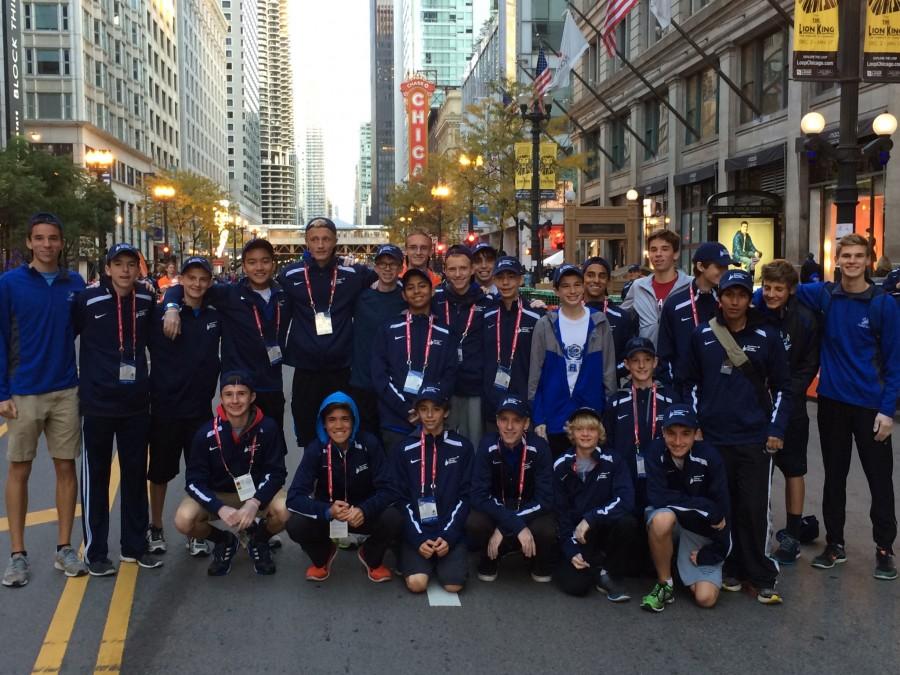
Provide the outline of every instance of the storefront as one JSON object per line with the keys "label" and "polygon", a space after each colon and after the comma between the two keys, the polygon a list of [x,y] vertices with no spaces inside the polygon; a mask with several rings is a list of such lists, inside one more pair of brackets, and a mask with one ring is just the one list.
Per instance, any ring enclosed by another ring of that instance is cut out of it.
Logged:
{"label": "storefront", "polygon": [[674,175],[674,183],[678,196],[678,225],[681,242],[680,265],[683,270],[692,269],[691,258],[697,246],[708,239],[707,199],[716,192],[716,184],[718,167],[716,162]]}

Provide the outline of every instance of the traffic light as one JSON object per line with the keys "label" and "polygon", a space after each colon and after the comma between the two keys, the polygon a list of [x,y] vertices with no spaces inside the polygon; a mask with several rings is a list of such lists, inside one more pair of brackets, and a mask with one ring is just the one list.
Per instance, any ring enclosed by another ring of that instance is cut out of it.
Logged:
{"label": "traffic light", "polygon": [[565,237],[563,232],[558,232],[555,234],[554,243],[555,247],[558,251],[564,249],[565,245]]}
{"label": "traffic light", "polygon": [[466,240],[467,244],[471,247],[475,244],[477,240],[477,236],[473,233],[471,232],[467,235]]}

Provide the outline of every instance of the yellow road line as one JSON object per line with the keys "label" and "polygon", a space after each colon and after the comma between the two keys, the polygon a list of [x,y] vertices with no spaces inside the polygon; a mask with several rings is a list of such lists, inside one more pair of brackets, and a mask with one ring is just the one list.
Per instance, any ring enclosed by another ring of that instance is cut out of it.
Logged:
{"label": "yellow road line", "polygon": [[6,434],[8,430],[8,426],[6,422],[5,422],[1,424],[0,425],[0,438],[1,438]]}
{"label": "yellow road line", "polygon": [[[32,673],[59,673],[66,653],[85,592],[89,576],[68,578],[33,668]],[[109,497],[110,510],[112,510],[119,484],[119,462],[117,453],[113,458],[110,474]],[[80,551],[83,556],[83,544]]]}
{"label": "yellow road line", "polygon": [[[57,520],[57,511],[55,508],[27,513],[25,524],[26,527],[54,522]],[[4,517],[0,517],[0,532],[5,532],[9,530],[9,525],[8,518]],[[74,516],[77,518],[81,516],[81,506],[79,503],[76,507]]]}
{"label": "yellow road line", "polygon": [[94,673],[120,673],[123,654],[139,568],[137,564],[120,564],[106,622],[103,633],[95,667]]}

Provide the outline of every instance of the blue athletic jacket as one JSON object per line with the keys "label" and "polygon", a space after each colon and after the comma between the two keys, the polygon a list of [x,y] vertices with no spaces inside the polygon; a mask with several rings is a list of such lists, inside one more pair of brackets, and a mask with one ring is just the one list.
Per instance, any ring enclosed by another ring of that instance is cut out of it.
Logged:
{"label": "blue athletic jacket", "polygon": [[[356,300],[360,293],[377,279],[374,271],[362,265],[344,266],[336,257],[323,267],[308,259],[286,266],[277,277],[289,300],[291,328],[286,347],[285,363],[300,369],[320,371],[325,370],[338,370],[351,367],[353,316]],[[333,334],[320,336],[316,334],[313,310],[306,281],[305,268],[308,272],[316,312],[328,312],[333,277],[336,271],[334,298],[330,308]]]}
{"label": "blue athletic jacket", "polygon": [[573,449],[558,458],[554,464],[554,495],[559,537],[563,552],[567,561],[582,551],[574,535],[577,526],[583,518],[592,527],[634,511],[634,489],[630,475],[624,461],[614,454],[597,448],[592,455],[596,465],[583,482],[575,469],[576,455]]}
{"label": "blue athletic jacket", "polygon": [[381,292],[373,287],[365,288],[357,299],[353,319],[353,347],[350,386],[369,391],[374,389],[371,376],[371,365],[373,349],[373,338],[381,326],[387,321],[394,318],[406,308],[406,303],[402,296],[402,285],[398,284],[395,289],[387,293]]}
{"label": "blue athletic jacket", "polygon": [[[681,527],[714,540],[698,552],[698,565],[713,565],[723,562],[731,549],[730,530],[730,503],[727,478],[724,464],[717,450],[708,442],[696,441],[684,460],[683,468],[677,468],[662,439],[652,442],[647,451],[647,493],[649,504],[654,509],[667,508],[673,510]],[[711,527],[725,518],[725,529],[716,530]]]}
{"label": "blue athletic jacket", "polygon": [[603,312],[606,305],[605,315],[612,331],[618,378],[626,377],[628,373],[624,367],[625,349],[628,340],[638,335],[639,324],[638,318],[633,309],[623,309],[619,304],[607,299],[607,301],[593,301],[586,303],[587,308]]}
{"label": "blue athletic jacket", "polygon": [[[260,510],[265,509],[284,484],[286,478],[284,437],[277,425],[271,418],[264,417],[261,410],[253,406],[250,411],[250,423],[236,439],[224,410],[221,406],[217,409],[217,417],[201,427],[195,434],[185,472],[186,492],[212,514],[216,514],[223,504],[215,493],[237,493],[233,478],[250,472],[256,487],[255,497],[261,504]],[[217,424],[221,447],[217,443],[212,424]]]}
{"label": "blue athletic jacket", "polygon": [[[635,489],[635,515],[641,515],[647,505],[646,494],[646,478],[639,478],[637,471],[637,451],[634,435],[634,401],[632,395],[632,388],[628,386],[611,395],[605,412],[603,425],[607,435],[606,447],[624,459],[631,474]],[[673,395],[665,385],[656,385],[656,415],[655,434],[650,434],[653,430],[653,404],[651,396],[652,388],[637,389],[637,400],[639,439],[640,452],[645,462],[645,473],[647,456],[646,451],[652,441],[662,436],[662,422],[665,412],[673,402]]]}
{"label": "blue athletic jacket", "polygon": [[591,311],[591,325],[581,367],[574,390],[570,395],[566,371],[566,363],[558,321],[558,311],[552,311],[542,317],[535,327],[532,342],[528,395],[532,405],[532,420],[535,426],[545,424],[549,433],[563,433],[565,421],[579,407],[589,407],[601,413],[605,407],[607,396],[616,390],[616,367],[612,335],[606,316],[601,312]]}
{"label": "blue athletic jacket", "polygon": [[10,400],[11,395],[35,395],[74,387],[77,383],[72,307],[78,294],[85,289],[85,281],[75,272],[60,268],[58,276],[49,287],[43,276],[27,264],[0,275],[0,401]]}
{"label": "blue athletic jacket", "polygon": [[[506,447],[498,433],[489,434],[483,437],[475,454],[471,483],[471,507],[489,516],[504,535],[516,535],[537,517],[553,513],[553,478],[552,457],[547,442],[532,432],[528,432],[521,443],[513,448]],[[525,449],[523,490],[520,496],[519,487],[523,445]]]}
{"label": "blue athletic jacket", "polygon": [[714,335],[708,322],[701,324],[692,336],[690,348],[676,371],[676,387],[682,399],[692,405],[696,411],[705,440],[717,445],[739,445],[764,443],[769,436],[783,439],[791,411],[790,372],[780,333],[757,312],[751,308],[746,327],[733,336],[759,374],[767,383],[771,399],[771,412],[763,409],[757,389],[749,379],[734,366],[729,374],[721,372],[726,359],[726,352]]}
{"label": "blue athletic jacket", "polygon": [[[436,289],[432,301],[432,313],[441,321],[448,324],[462,350],[462,361],[458,359],[456,378],[452,393],[461,396],[481,396],[483,384],[483,370],[485,366],[483,347],[484,321],[485,313],[494,307],[494,301],[490,296],[486,296],[479,285],[473,282],[464,296],[458,296],[445,281]],[[463,338],[470,311],[474,305],[474,311],[468,331]]]}
{"label": "blue athletic jacket", "polygon": [[[379,420],[382,428],[402,433],[411,431],[413,426],[407,421],[416,396],[403,391],[409,368],[421,372],[424,363],[425,343],[428,332],[428,317],[421,315],[413,315],[410,328],[411,340],[411,365],[407,367],[406,332],[406,312],[382,325],[375,336],[371,368],[374,390],[378,397]],[[432,386],[439,387],[448,399],[452,395],[457,369],[457,339],[440,319],[435,317],[432,330],[431,347],[422,387]]]}
{"label": "blue athletic jacket", "polygon": [[[272,295],[267,303],[261,295],[252,289],[247,279],[243,278],[234,284],[213,284],[205,295],[205,302],[216,307],[222,319],[221,354],[223,371],[240,370],[251,374],[257,391],[266,392],[281,392],[283,388],[281,363],[270,365],[266,346],[278,344],[284,350],[290,315],[285,295],[280,285],[275,282],[271,284]],[[166,291],[164,303],[181,303],[183,299],[183,287],[177,284]],[[258,312],[263,331],[262,337],[255,319],[254,306]]]}
{"label": "blue athletic jacket", "polygon": [[891,296],[872,285],[862,294],[847,294],[840,285],[820,282],[799,285],[796,296],[805,305],[824,318],[824,325],[821,346],[821,369],[818,390],[820,395],[849,404],[873,410],[893,417],[900,388],[900,309]]}
{"label": "blue athletic jacket", "polygon": [[[447,430],[437,437],[425,435],[425,477],[424,494],[425,498],[434,497],[437,505],[437,522],[422,524],[419,514],[418,501],[423,493],[420,473],[422,458],[421,437],[418,429],[404,438],[392,452],[393,486],[397,502],[405,514],[404,540],[416,550],[426,540],[441,537],[452,547],[462,540],[470,502],[470,475],[474,451],[471,442],[453,431]],[[437,442],[437,471],[434,491],[431,487],[435,442]]]}
{"label": "blue athletic jacket", "polygon": [[497,352],[497,324],[500,320],[500,365],[509,368],[515,326],[518,313],[520,298],[508,311],[502,303],[487,311],[484,316],[483,346],[482,351],[484,362],[483,366],[482,405],[485,420],[493,420],[499,403],[508,395],[516,396],[524,400],[528,398],[528,384],[532,338],[535,326],[543,314],[543,310],[536,310],[523,306],[516,351],[511,367],[510,387],[505,391],[498,389],[495,385],[498,361]]}
{"label": "blue athletic jacket", "polygon": [[[137,313],[133,313],[132,296],[121,298],[124,354],[119,351],[117,299],[107,279],[100,286],[88,289],[77,295],[73,307],[74,330],[80,335],[79,350],[80,377],[79,398],[82,415],[109,417],[126,417],[149,412],[149,377],[146,350],[151,324],[151,314],[155,300],[142,284],[135,284],[133,298]],[[133,383],[120,383],[120,366],[123,359],[136,366],[136,377]]]}
{"label": "blue athletic jacket", "polygon": [[152,363],[150,378],[150,401],[152,414],[164,418],[183,419],[209,417],[212,411],[212,399],[215,395],[220,371],[219,353],[221,332],[221,318],[217,309],[205,300],[197,310],[185,305],[180,309],[181,333],[174,341],[163,335],[164,306],[158,304],[153,308],[149,346]]}
{"label": "blue athletic jacket", "polygon": [[[670,384],[674,381],[674,373],[678,360],[688,351],[692,334],[699,324],[707,322],[716,315],[718,300],[715,289],[710,293],[699,292],[695,278],[688,286],[670,294],[664,303],[660,317],[657,347],[658,362],[657,375],[663,383]],[[697,315],[697,323],[695,323],[691,303],[691,294],[693,294]]]}
{"label": "blue athletic jacket", "polygon": [[385,454],[381,444],[375,436],[359,430],[359,413],[355,402],[343,392],[336,392],[325,399],[320,407],[316,424],[317,436],[304,450],[303,457],[290,485],[287,497],[287,506],[289,510],[316,520],[331,520],[330,507],[333,500],[329,498],[328,483],[328,456],[329,438],[324,428],[321,416],[324,409],[335,403],[345,403],[351,408],[354,422],[347,450],[343,452],[334,444],[331,449],[333,499],[345,501],[361,510],[367,523],[374,522],[395,497],[390,487],[389,467],[383,465]]}

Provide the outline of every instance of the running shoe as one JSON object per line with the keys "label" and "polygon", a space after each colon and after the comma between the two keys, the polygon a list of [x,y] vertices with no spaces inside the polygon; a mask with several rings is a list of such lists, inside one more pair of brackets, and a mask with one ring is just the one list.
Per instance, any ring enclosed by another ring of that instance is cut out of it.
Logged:
{"label": "running shoe", "polygon": [[784,537],[780,541],[780,545],[772,554],[772,558],[779,563],[788,565],[795,564],[801,553],[800,542],[789,534],[785,533]]}
{"label": "running shoe", "polygon": [[492,582],[496,580],[498,576],[499,563],[499,559],[492,559],[486,555],[482,555],[477,566],[477,578],[481,581],[488,582]]}
{"label": "running shoe", "polygon": [[877,579],[884,580],[893,580],[897,579],[898,575],[897,569],[895,565],[893,552],[890,549],[876,548],[876,564],[873,576]]}
{"label": "running shoe", "polygon": [[743,586],[742,581],[734,577],[728,576],[724,576],[722,582],[722,589],[729,592],[740,592]]}
{"label": "running shoe", "polygon": [[210,553],[210,547],[208,542],[204,539],[190,537],[187,541],[185,546],[190,556],[195,557],[207,557]]}
{"label": "running shoe", "polygon": [[108,557],[101,560],[87,563],[88,573],[92,576],[100,577],[103,576],[112,576],[116,574],[116,568]]}
{"label": "running shoe", "polygon": [[769,605],[782,604],[783,600],[779,593],[773,588],[760,588],[757,592],[757,599],[759,603]]}
{"label": "running shoe", "polygon": [[126,563],[135,563],[140,567],[146,569],[155,569],[163,566],[163,561],[146,552],[136,556],[132,556],[120,555],[120,561]]}
{"label": "running shoe", "polygon": [[87,574],[87,570],[84,564],[72,546],[66,546],[56,552],[54,564],[55,569],[63,571],[67,577],[77,577]]}
{"label": "running shoe", "polygon": [[658,613],[664,611],[666,604],[674,603],[674,588],[671,584],[657,582],[649,594],[643,597],[640,605],[642,609]]}
{"label": "running shoe", "polygon": [[356,555],[366,570],[367,576],[369,580],[375,583],[383,583],[391,580],[392,574],[390,570],[385,566],[383,564],[373,568],[368,565],[365,560],[362,547],[360,547]]}
{"label": "running shoe", "polygon": [[842,564],[846,562],[847,558],[844,546],[837,544],[827,544],[823,552],[812,560],[811,566],[820,569],[831,569],[837,564]]}
{"label": "running shoe", "polygon": [[162,528],[155,528],[151,526],[148,530],[146,537],[148,546],[146,550],[150,553],[165,553],[167,550],[167,545]]}
{"label": "running shoe", "polygon": [[268,541],[261,542],[251,537],[247,547],[248,553],[253,563],[256,574],[261,575],[273,575],[276,571],[276,567],[272,558],[270,546]]}
{"label": "running shoe", "polygon": [[225,576],[230,572],[233,558],[237,552],[238,542],[237,538],[230,532],[224,532],[224,540],[216,544],[213,550],[212,559],[206,573],[210,576]]}
{"label": "running shoe", "polygon": [[309,581],[321,582],[327,580],[330,575],[330,570],[333,560],[337,553],[337,546],[331,543],[331,546],[328,557],[324,566],[319,567],[314,564],[309,566],[306,571],[306,579]]}
{"label": "running shoe", "polygon": [[596,587],[601,593],[605,594],[608,600],[615,603],[620,603],[629,601],[631,596],[627,592],[619,580],[605,572],[601,574]]}
{"label": "running shoe", "polygon": [[9,587],[20,587],[24,586],[28,583],[30,576],[30,570],[27,556],[21,553],[16,553],[11,556],[2,580],[3,585]]}

